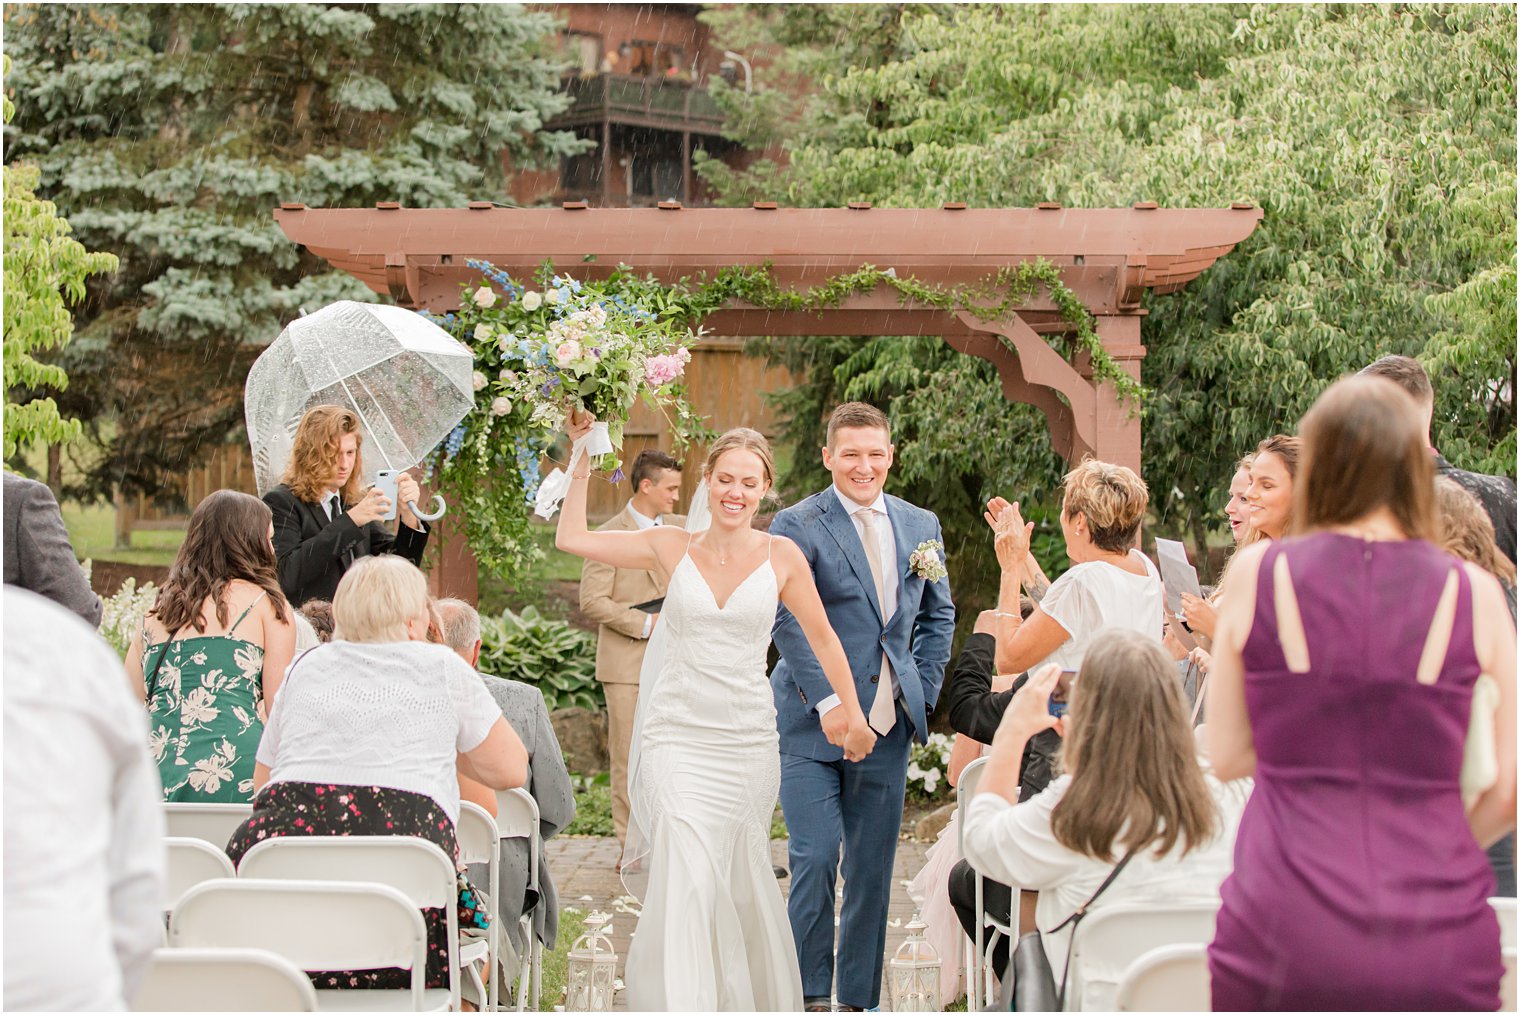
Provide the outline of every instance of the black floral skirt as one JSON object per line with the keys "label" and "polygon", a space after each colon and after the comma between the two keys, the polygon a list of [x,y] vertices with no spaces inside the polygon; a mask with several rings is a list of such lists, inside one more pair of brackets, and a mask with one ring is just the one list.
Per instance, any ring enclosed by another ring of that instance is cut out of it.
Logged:
{"label": "black floral skirt", "polygon": [[[287,782],[276,782],[265,787],[253,800],[251,817],[231,836],[225,851],[236,867],[251,847],[271,837],[310,835],[410,835],[433,842],[457,861],[458,849],[454,824],[445,811],[428,795],[381,787]],[[361,971],[327,971],[310,973],[316,988],[405,989],[411,982],[408,971],[393,968]],[[426,987],[448,986],[448,948],[447,913],[440,908],[422,910],[427,931]]]}

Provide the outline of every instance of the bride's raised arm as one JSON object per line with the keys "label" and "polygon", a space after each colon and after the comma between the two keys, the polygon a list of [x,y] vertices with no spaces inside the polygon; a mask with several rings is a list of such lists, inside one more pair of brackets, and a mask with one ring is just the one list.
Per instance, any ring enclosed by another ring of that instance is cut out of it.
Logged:
{"label": "bride's raised arm", "polygon": [[[683,530],[658,526],[640,531],[591,531],[586,520],[587,489],[591,466],[588,456],[582,456],[572,469],[570,486],[562,503],[555,541],[557,549],[585,558],[598,561],[614,567],[658,571],[668,574],[674,565],[665,563],[667,555],[673,563],[684,550],[686,534]],[[566,431],[573,443],[590,431],[594,418],[589,413],[575,412],[567,419]]]}
{"label": "bride's raised arm", "polygon": [[847,761],[859,761],[872,751],[876,736],[867,723],[842,644],[829,622],[806,559],[801,550],[788,537],[773,537],[772,562],[778,576],[778,591],[781,602],[797,621],[840,704],[822,716],[820,722],[828,742],[844,749]]}

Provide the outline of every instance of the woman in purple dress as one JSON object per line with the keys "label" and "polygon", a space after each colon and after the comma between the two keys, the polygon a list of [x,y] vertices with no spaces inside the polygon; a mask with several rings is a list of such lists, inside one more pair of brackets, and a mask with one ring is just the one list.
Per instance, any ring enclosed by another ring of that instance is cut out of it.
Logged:
{"label": "woman in purple dress", "polygon": [[[1238,832],[1233,875],[1225,884],[1210,961],[1214,1010],[1496,1010],[1502,973],[1498,922],[1487,902],[1495,883],[1482,849],[1515,823],[1515,633],[1496,579],[1435,548],[1434,474],[1413,400],[1381,378],[1350,378],[1330,387],[1303,420],[1304,457],[1294,497],[1302,537],[1260,543],[1241,550],[1225,589],[1208,704],[1208,743],[1215,772],[1224,779],[1255,775],[1255,787]],[[1481,677],[1496,681],[1499,703],[1491,736],[1499,779],[1465,803],[1460,779],[1475,685]]]}

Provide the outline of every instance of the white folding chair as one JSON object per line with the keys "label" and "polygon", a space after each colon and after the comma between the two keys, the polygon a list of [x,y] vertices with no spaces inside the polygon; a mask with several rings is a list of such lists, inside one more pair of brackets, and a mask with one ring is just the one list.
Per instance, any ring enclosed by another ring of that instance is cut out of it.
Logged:
{"label": "white folding chair", "polygon": [[[526,838],[529,849],[529,889],[539,893],[538,905],[542,905],[542,894],[539,890],[542,847],[539,811],[535,800],[527,791],[519,788],[497,792],[498,811],[496,821],[500,839]],[[539,1009],[542,972],[542,945],[539,941],[534,926],[534,910],[520,918],[524,939],[527,943],[526,954],[519,957],[514,994],[516,1011]],[[499,1001],[494,985],[497,978],[493,977],[492,1003]]]}
{"label": "white folding chair", "polygon": [[1496,913],[1500,928],[1501,947],[1513,948],[1517,946],[1517,900],[1512,897],[1494,897],[1489,899],[1489,903]]}
{"label": "white folding chair", "polygon": [[167,869],[161,908],[166,912],[172,911],[179,898],[192,887],[205,881],[235,877],[235,870],[230,860],[221,849],[202,839],[183,837],[169,837],[164,840],[167,858]]}
{"label": "white folding chair", "polygon": [[[985,910],[983,875],[976,873],[974,906],[976,931],[967,954],[967,976],[968,1010],[984,1010],[996,1002],[997,972],[993,967],[991,956],[998,933],[1007,936],[1011,950],[1017,943],[1020,906],[1020,894],[1016,885],[1012,888],[1009,923],[1004,923],[988,916]],[[967,811],[987,763],[987,758],[978,758],[969,763],[962,771],[957,782],[957,810],[961,852],[965,856],[964,843]],[[995,935],[984,935],[989,928],[994,931]]]}
{"label": "white folding chair", "polygon": [[447,989],[424,989],[427,942],[425,926],[416,905],[399,889],[379,883],[237,878],[201,883],[180,899],[170,919],[170,941],[173,948],[257,948],[275,952],[303,970],[355,970],[398,967],[411,970],[408,990],[317,990],[318,1008],[325,1011],[403,1011],[446,1010],[451,999]]}
{"label": "white folding chair", "polygon": [[1208,945],[1201,943],[1167,945],[1149,950],[1127,969],[1118,987],[1114,1011],[1158,1011],[1211,1012],[1211,993],[1206,951]]}
{"label": "white folding chair", "polygon": [[318,1012],[318,996],[307,974],[272,950],[243,948],[186,948],[159,948],[154,954],[133,1004],[133,1011],[255,1011]]}
{"label": "white folding chair", "polygon": [[235,830],[251,816],[251,803],[181,803],[169,802],[163,804],[167,836],[202,839],[224,851]]}
{"label": "white folding chair", "polygon": [[[460,1010],[460,983],[457,873],[453,861],[433,842],[410,836],[286,836],[264,840],[248,851],[238,866],[240,880],[266,878],[298,880],[379,882],[401,891],[416,908],[442,908],[446,914],[449,976],[448,1003],[452,1010]],[[331,928],[335,933],[345,930],[342,926]]]}
{"label": "white folding chair", "polygon": [[1113,989],[1123,978],[1125,971],[1144,955],[1159,947],[1174,945],[1207,945],[1213,938],[1219,902],[1215,901],[1190,904],[1132,904],[1122,903],[1094,908],[1079,925],[1071,944],[1071,959],[1066,1008],[1071,1011],[1110,1010],[1113,1003]]}
{"label": "white folding chair", "polygon": [[1516,1011],[1517,1003],[1516,985],[1517,951],[1513,945],[1504,945],[1502,949],[1504,971],[1501,981],[1501,1011],[1510,1012]]}
{"label": "white folding chair", "polygon": [[[467,864],[485,864],[489,870],[484,890],[492,906],[491,923],[485,940],[468,939],[460,944],[460,961],[487,1011],[496,1011],[498,998],[497,975],[494,964],[500,954],[500,927],[499,832],[494,818],[483,808],[468,801],[462,801],[460,817],[456,829],[461,861]],[[478,963],[483,962],[486,969],[491,970],[489,993],[480,978]]]}

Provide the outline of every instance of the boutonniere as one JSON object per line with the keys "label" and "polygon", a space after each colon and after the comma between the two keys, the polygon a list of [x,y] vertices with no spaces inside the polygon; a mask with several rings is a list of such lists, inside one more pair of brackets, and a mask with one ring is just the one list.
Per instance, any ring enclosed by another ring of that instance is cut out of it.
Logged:
{"label": "boutonniere", "polygon": [[910,569],[913,574],[932,583],[947,577],[947,571],[943,557],[944,548],[942,543],[936,540],[920,542],[909,558]]}

